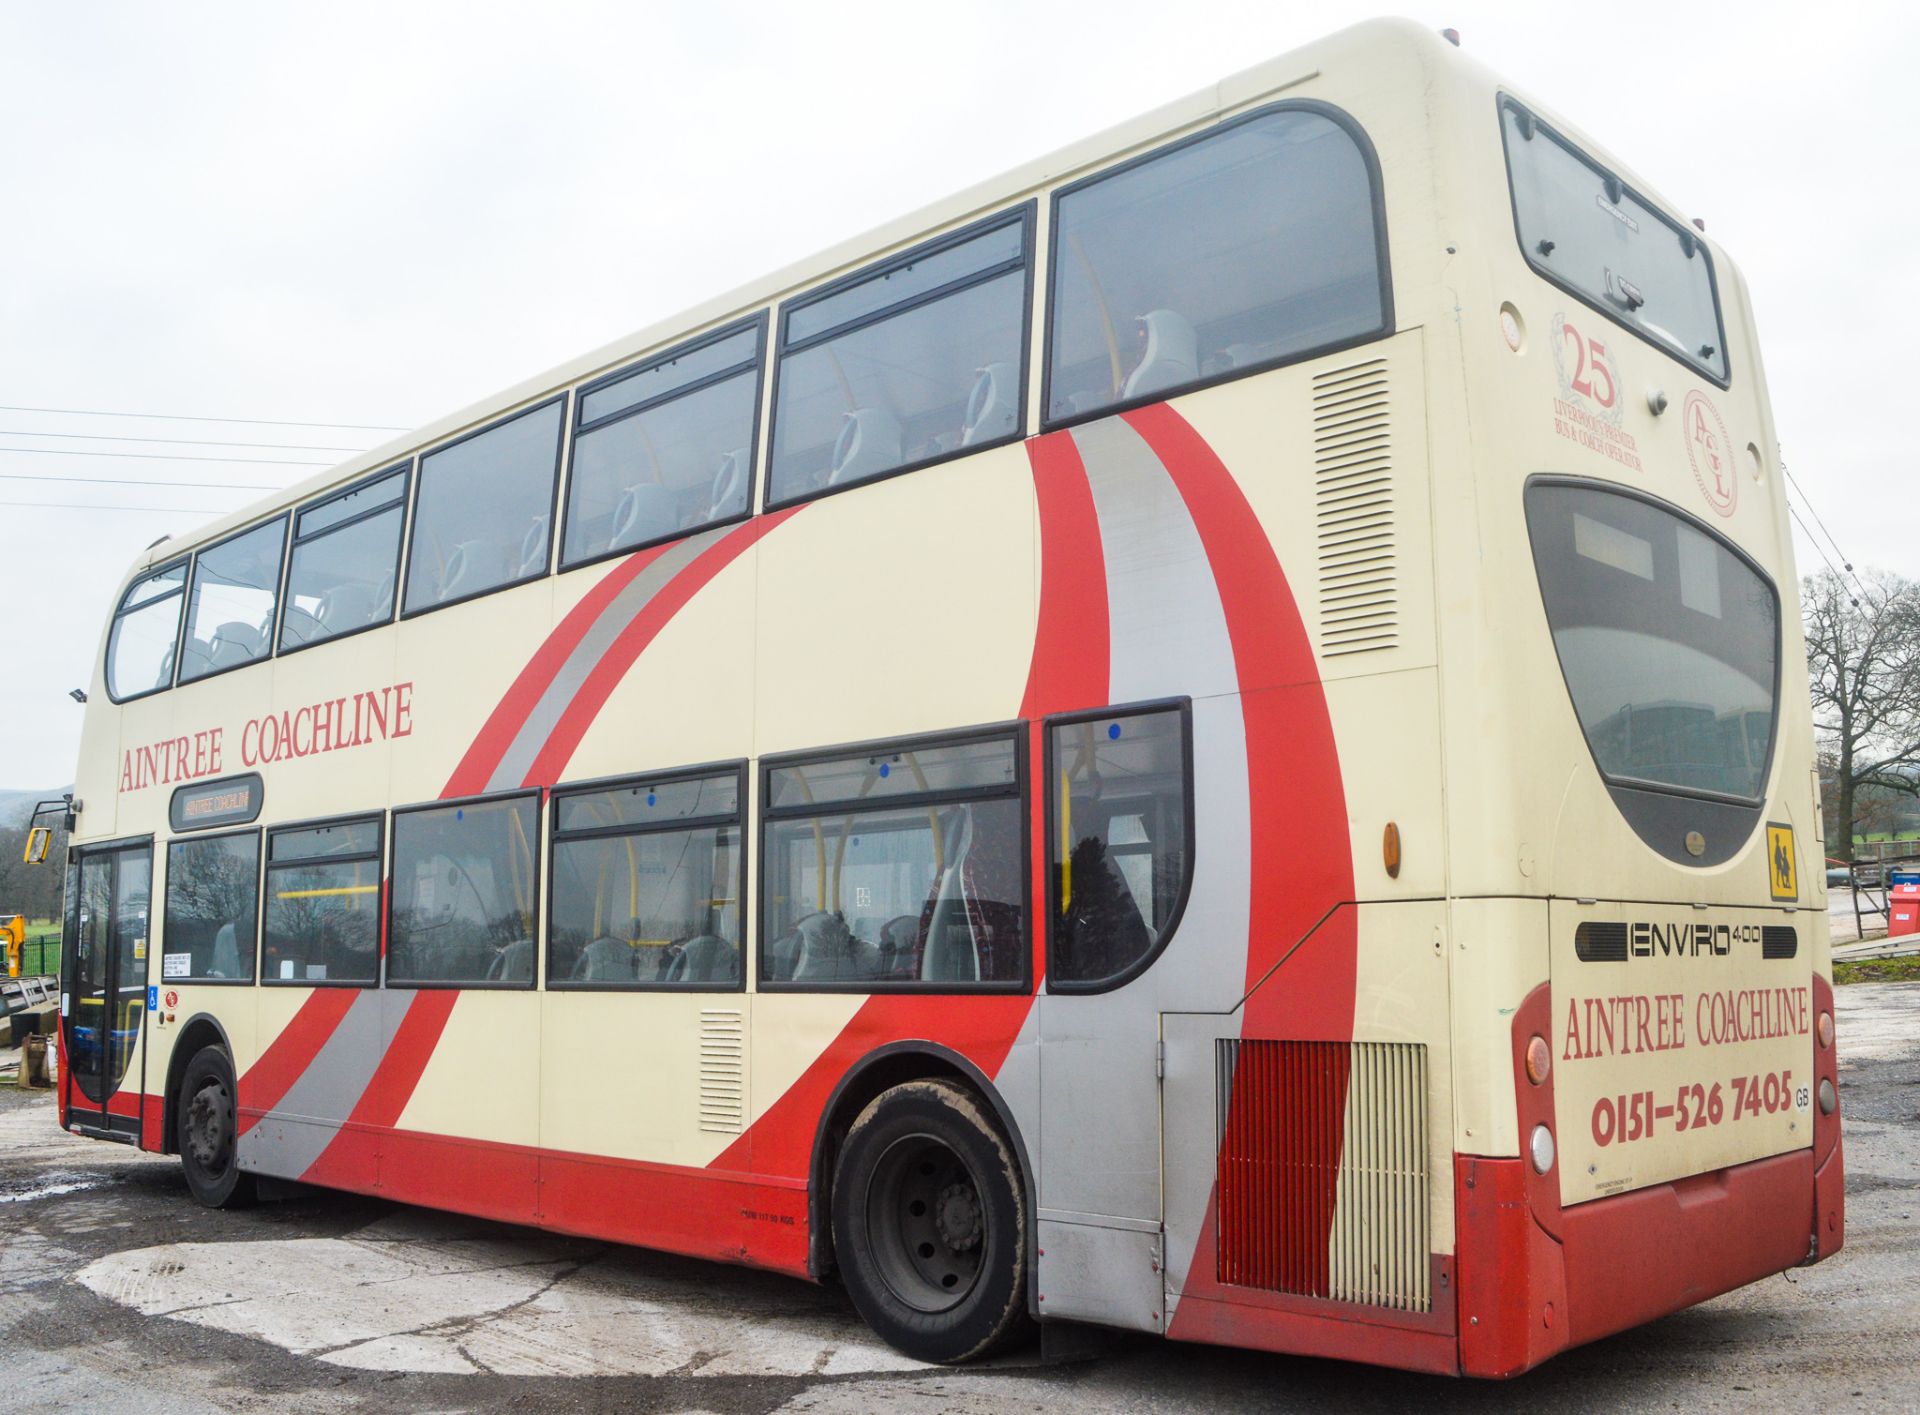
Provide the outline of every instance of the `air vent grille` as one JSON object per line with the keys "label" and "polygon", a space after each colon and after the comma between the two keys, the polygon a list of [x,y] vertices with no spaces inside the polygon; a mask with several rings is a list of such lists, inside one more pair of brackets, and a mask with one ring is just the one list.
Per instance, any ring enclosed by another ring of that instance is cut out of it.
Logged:
{"label": "air vent grille", "polygon": [[700,1015],[699,1042],[699,1127],[702,1132],[740,1133],[745,1119],[745,1036],[743,1015],[738,1009],[703,1009]]}
{"label": "air vent grille", "polygon": [[1625,922],[1607,922],[1592,921],[1579,924],[1575,931],[1575,954],[1582,962],[1610,962],[1625,961],[1628,956],[1628,928]]}
{"label": "air vent grille", "polygon": [[1313,402],[1320,653],[1328,658],[1391,648],[1398,643],[1397,577],[1388,366],[1381,357],[1314,376]]}
{"label": "air vent grille", "polygon": [[1225,1040],[1218,1042],[1217,1087],[1220,1146],[1216,1264],[1221,1283],[1410,1311],[1427,1311],[1431,1304],[1426,1048],[1417,1044]]}
{"label": "air vent grille", "polygon": [[1791,926],[1762,926],[1762,956],[1767,959],[1790,959],[1796,957],[1798,947],[1797,930]]}

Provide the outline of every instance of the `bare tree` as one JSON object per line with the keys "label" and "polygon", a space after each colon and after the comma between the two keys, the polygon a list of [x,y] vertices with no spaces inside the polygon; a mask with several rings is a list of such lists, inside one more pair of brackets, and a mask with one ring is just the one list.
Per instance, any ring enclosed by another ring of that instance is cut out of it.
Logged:
{"label": "bare tree", "polygon": [[1835,834],[1828,847],[1851,859],[1853,837],[1864,827],[1862,789],[1910,795],[1920,791],[1920,583],[1889,573],[1870,571],[1857,578],[1825,570],[1803,582],[1803,612],[1814,718],[1823,758],[1831,762],[1836,799]]}

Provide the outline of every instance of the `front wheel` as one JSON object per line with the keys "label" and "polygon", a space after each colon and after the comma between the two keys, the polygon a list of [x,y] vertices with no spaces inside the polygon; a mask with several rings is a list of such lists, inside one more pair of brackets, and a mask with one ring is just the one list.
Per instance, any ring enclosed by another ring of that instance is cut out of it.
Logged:
{"label": "front wheel", "polygon": [[176,1103],[178,1146],[188,1187],[196,1201],[209,1208],[241,1207],[252,1202],[255,1192],[254,1176],[241,1170],[237,1162],[237,1138],[236,1085],[231,1061],[223,1047],[211,1044],[197,1052],[187,1064]]}
{"label": "front wheel", "polygon": [[856,1119],[839,1154],[831,1198],[833,1236],[846,1287],[861,1317],[891,1345],[909,1356],[932,1362],[959,1363],[984,1355],[1017,1334],[1026,1319],[1027,1216],[1024,1192],[1008,1141],[971,1092],[952,1082],[929,1080],[902,1084],[879,1095]]}

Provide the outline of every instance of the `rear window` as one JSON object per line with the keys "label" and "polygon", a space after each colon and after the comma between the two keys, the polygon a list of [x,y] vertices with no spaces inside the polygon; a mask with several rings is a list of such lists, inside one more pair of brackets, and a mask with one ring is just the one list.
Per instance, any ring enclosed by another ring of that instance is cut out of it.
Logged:
{"label": "rear window", "polygon": [[1764,789],[1775,725],[1780,612],[1774,588],[1747,560],[1702,525],[1638,496],[1560,481],[1535,481],[1525,493],[1534,558],[1553,641],[1573,704],[1596,762],[1609,782],[1757,802]]}
{"label": "rear window", "polygon": [[1502,103],[1502,123],[1518,238],[1527,260],[1540,273],[1668,353],[1725,386],[1729,375],[1716,285],[1708,252],[1693,231],[1651,206],[1616,177],[1517,104]]}

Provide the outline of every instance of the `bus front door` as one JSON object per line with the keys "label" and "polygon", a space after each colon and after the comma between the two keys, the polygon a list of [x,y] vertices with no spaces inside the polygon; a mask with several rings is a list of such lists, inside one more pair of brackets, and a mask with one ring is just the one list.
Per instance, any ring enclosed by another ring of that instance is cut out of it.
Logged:
{"label": "bus front door", "polygon": [[77,856],[76,901],[68,909],[62,956],[62,1066],[71,1126],[137,1142],[141,1125],[139,1049],[142,1039],[150,923],[151,846],[143,843],[82,851]]}

